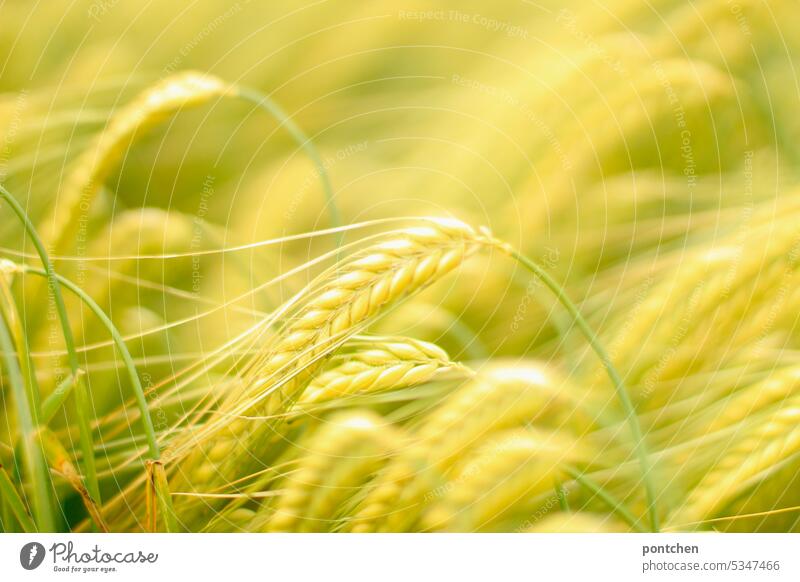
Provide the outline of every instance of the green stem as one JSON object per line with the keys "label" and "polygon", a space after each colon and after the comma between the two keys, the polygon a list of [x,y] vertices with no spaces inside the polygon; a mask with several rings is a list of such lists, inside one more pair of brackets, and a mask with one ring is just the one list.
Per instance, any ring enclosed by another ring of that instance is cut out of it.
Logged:
{"label": "green stem", "polygon": [[603,346],[576,306],[552,277],[535,263],[508,245],[500,243],[501,248],[516,260],[547,286],[573,318],[578,328],[602,363],[613,385],[626,417],[626,421],[634,442],[634,452],[640,465],[652,531],[659,532],[659,520],[648,452],[636,411],[621,377]]}
{"label": "green stem", "polygon": [[34,422],[34,417],[25,384],[19,364],[15,357],[15,349],[5,319],[0,316],[0,348],[14,396],[20,431],[20,441],[26,469],[30,475],[33,491],[33,511],[39,532],[55,532],[55,522],[50,501],[50,478],[43,456],[41,447],[36,444],[36,428]]}
{"label": "green stem", "polygon": [[[334,228],[341,226],[341,215],[335,202],[332,184],[326,168],[317,150],[312,141],[294,121],[269,97],[254,89],[241,86],[237,88],[240,97],[254,104],[278,120],[287,130],[300,147],[304,150],[314,165],[321,181],[326,203],[329,209],[331,224]],[[341,243],[343,233],[338,233],[338,239]]]}
{"label": "green stem", "polygon": [[[79,287],[69,280],[60,275],[54,274],[58,281],[73,293],[90,309],[106,328],[120,353],[129,377],[138,407],[151,461],[160,464],[160,450],[143,387],[141,383],[135,363],[121,335],[113,323],[95,301]],[[160,501],[164,504],[165,514],[169,515],[173,514],[171,500],[165,479],[162,485],[162,497]],[[24,267],[24,271],[41,276],[46,276],[45,272],[40,269]]]}
{"label": "green stem", "polygon": [[[21,205],[4,187],[0,184],[0,195],[7,202],[23,225],[28,236],[31,240],[41,260],[49,289],[52,294],[62,330],[68,358],[68,363],[72,376],[78,378],[78,358],[73,335],[60,287],[58,278],[42,241],[36,229]],[[90,424],[91,403],[84,382],[79,378],[75,386],[76,406],[76,415],[78,420],[80,445],[83,455],[83,470],[87,483],[87,488],[95,500],[100,504],[101,500],[95,464],[94,449]]]}
{"label": "green stem", "polygon": [[[131,382],[137,404],[140,410],[142,422],[151,460],[158,461],[160,457],[160,451],[154,427],[150,416],[145,394],[133,359],[121,335],[114,324],[96,302],[78,286],[61,275],[56,274],[59,283],[76,295],[94,314],[101,322],[110,334],[121,356]],[[31,267],[23,266],[24,272],[42,276],[47,276],[43,270]]]}
{"label": "green stem", "polygon": [[622,503],[609,493],[602,487],[587,476],[582,474],[578,471],[568,468],[563,469],[580,485],[596,496],[613,510],[620,517],[640,533],[646,533],[639,520],[629,511],[625,507]]}

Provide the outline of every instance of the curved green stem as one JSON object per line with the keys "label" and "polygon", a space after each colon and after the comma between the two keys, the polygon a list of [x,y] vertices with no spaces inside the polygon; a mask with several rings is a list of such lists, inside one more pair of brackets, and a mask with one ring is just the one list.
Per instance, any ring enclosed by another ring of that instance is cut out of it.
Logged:
{"label": "curved green stem", "polygon": [[574,303],[569,298],[561,287],[550,275],[535,263],[511,247],[503,243],[499,243],[500,248],[507,253],[538,278],[546,285],[572,317],[576,325],[600,360],[610,379],[626,416],[626,420],[634,443],[634,451],[641,469],[651,527],[653,531],[659,531],[659,521],[656,504],[655,490],[653,485],[648,451],[646,445],[638,418],[632,402],[622,379],[605,349]]}
{"label": "curved green stem", "polygon": [[[150,414],[145,393],[139,377],[135,363],[121,335],[111,320],[93,299],[79,287],[69,280],[56,274],[58,281],[78,297],[95,315],[107,329],[121,355],[131,383],[139,410],[151,461],[161,466],[160,449]],[[165,516],[173,515],[173,511],[166,478],[159,484],[159,502],[162,504]],[[45,272],[39,269],[23,267],[24,271],[41,276],[46,276]]]}
{"label": "curved green stem", "polygon": [[51,261],[40,236],[21,204],[0,184],[0,195],[9,205],[22,224],[26,233],[33,244],[45,270],[47,283],[53,298],[63,335],[67,354],[69,368],[72,376],[78,379],[75,387],[76,413],[79,429],[79,441],[83,456],[83,470],[87,483],[87,488],[93,497],[99,504],[101,499],[96,469],[92,436],[88,412],[91,407],[86,387],[78,372],[78,358],[74,339],[58,279]]}
{"label": "curved green stem", "polygon": [[[140,410],[144,432],[150,455],[152,461],[160,461],[160,450],[144,392],[135,364],[122,336],[113,323],[95,301],[79,287],[71,281],[60,275],[54,275],[62,285],[76,295],[94,314],[101,322],[110,334],[121,356],[133,389],[137,405]],[[22,266],[24,272],[46,277],[46,272],[40,269]]]}
{"label": "curved green stem", "polygon": [[[294,121],[272,100],[267,96],[252,88],[237,86],[239,96],[261,108],[280,122],[298,144],[306,153],[314,165],[321,181],[326,203],[329,209],[331,225],[335,228],[341,225],[341,215],[335,202],[333,189],[331,181],[322,159],[312,141]],[[341,232],[338,236],[339,243],[343,235]]]}
{"label": "curved green stem", "polygon": [[639,520],[629,511],[625,508],[624,504],[609,493],[600,485],[586,475],[576,470],[569,468],[564,468],[565,472],[571,476],[575,481],[601,500],[604,503],[615,513],[639,533],[647,533],[646,529],[643,528]]}

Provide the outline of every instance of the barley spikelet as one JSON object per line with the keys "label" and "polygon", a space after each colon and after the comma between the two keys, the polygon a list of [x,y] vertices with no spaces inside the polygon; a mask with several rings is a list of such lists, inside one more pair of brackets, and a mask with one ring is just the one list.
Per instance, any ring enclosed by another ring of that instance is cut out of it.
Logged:
{"label": "barley spikelet", "polygon": [[[301,303],[298,311],[280,333],[277,342],[250,366],[250,376],[257,378],[253,388],[244,395],[245,401],[255,398],[266,400],[256,405],[264,414],[273,413],[292,400],[292,389],[318,371],[324,358],[382,311],[424,288],[455,268],[468,256],[477,250],[480,243],[478,236],[468,225],[452,220],[437,220],[423,226],[410,228],[345,260],[301,294]],[[263,388],[283,378],[293,378],[292,382],[274,393]]]}
{"label": "barley spikelet", "polygon": [[695,371],[706,369],[717,369],[729,358],[743,348],[763,340],[767,334],[783,329],[791,329],[796,323],[796,310],[799,295],[788,290],[796,288],[797,274],[791,262],[777,261],[765,264],[757,274],[753,284],[737,285],[720,305],[703,314],[703,318],[713,326],[714,334],[709,334],[706,326],[689,329],[668,359],[660,361],[657,369],[646,375],[649,382],[673,379],[680,379]]}
{"label": "barley spikelet", "polygon": [[344,361],[318,375],[311,381],[298,402],[298,408],[302,410],[313,404],[317,404],[349,396],[408,387],[424,383],[432,379],[437,374],[460,366],[451,361],[446,352],[434,344],[408,338],[397,338],[390,341],[381,341],[369,342],[356,346],[356,351],[342,355],[340,359]]}

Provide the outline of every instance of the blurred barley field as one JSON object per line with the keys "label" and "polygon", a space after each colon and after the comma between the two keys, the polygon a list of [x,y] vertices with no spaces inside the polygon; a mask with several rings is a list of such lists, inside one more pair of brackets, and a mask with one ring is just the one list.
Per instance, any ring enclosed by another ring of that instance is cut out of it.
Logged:
{"label": "blurred barley field", "polygon": [[657,531],[791,532],[800,530],[800,115],[800,7],[796,0],[414,2],[401,0],[272,2],[203,0],[174,2],[0,0],[0,523],[2,531],[381,532],[602,532]]}

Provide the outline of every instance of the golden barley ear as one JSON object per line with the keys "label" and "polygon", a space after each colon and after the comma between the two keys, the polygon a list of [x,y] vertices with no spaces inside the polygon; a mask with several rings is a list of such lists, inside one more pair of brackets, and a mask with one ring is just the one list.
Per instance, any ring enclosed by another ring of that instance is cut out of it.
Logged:
{"label": "golden barley ear", "polygon": [[233,90],[231,86],[213,76],[192,71],[186,71],[168,77],[147,89],[110,119],[103,131],[95,137],[90,146],[79,156],[58,195],[49,217],[42,222],[41,231],[43,237],[57,253],[68,249],[71,240],[88,217],[88,211],[106,179],[133,140],[139,135],[162,122],[183,108],[199,106],[219,97],[232,94]]}
{"label": "golden barley ear", "polygon": [[177,473],[189,476],[190,483],[220,484],[232,481],[244,462],[250,464],[275,430],[276,422],[302,395],[307,385],[325,363],[345,342],[388,309],[433,283],[456,268],[481,246],[481,237],[472,228],[457,220],[427,219],[419,224],[388,234],[379,242],[340,261],[291,299],[285,312],[286,322],[263,350],[249,363],[244,378],[244,390],[233,393],[220,404],[212,420],[197,428],[190,428],[177,436],[168,455],[178,461]]}

